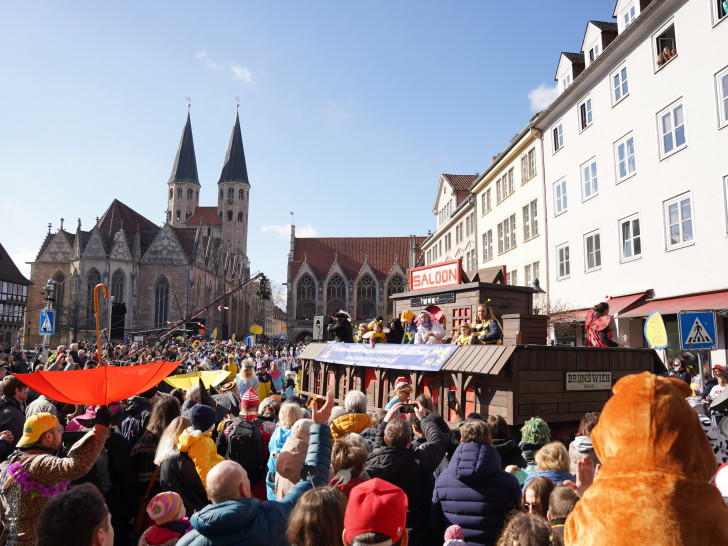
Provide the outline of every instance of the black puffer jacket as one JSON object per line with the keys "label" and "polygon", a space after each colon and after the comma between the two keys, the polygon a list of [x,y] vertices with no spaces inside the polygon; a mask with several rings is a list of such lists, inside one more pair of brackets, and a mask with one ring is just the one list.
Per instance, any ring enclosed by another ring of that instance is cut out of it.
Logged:
{"label": "black puffer jacket", "polygon": [[335,337],[336,341],[347,343],[354,343],[352,324],[347,320],[328,325],[328,332]]}
{"label": "black puffer jacket", "polygon": [[492,446],[500,456],[501,462],[501,467],[504,471],[508,465],[515,465],[521,468],[526,468],[528,465],[524,458],[521,450],[512,438],[507,438],[503,439],[492,439]]}
{"label": "black puffer jacket", "polygon": [[436,537],[430,527],[430,509],[434,483],[433,473],[443,459],[446,449],[446,440],[436,421],[439,416],[435,413],[430,413],[421,420],[421,427],[428,442],[426,446],[416,450],[385,446],[383,439],[387,422],[380,423],[373,450],[367,461],[366,468],[369,475],[385,480],[403,489],[408,498],[407,529],[410,536],[410,544],[428,546],[442,543],[442,536]]}
{"label": "black puffer jacket", "polygon": [[188,517],[200,510],[209,503],[205,489],[195,468],[194,463],[186,453],[182,453],[174,449],[160,465],[159,480],[162,491],[175,491],[181,496]]}

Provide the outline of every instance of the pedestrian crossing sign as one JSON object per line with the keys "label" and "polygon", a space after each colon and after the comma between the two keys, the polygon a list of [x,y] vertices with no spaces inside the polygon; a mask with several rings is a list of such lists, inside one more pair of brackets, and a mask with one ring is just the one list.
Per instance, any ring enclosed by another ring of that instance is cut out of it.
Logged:
{"label": "pedestrian crossing sign", "polygon": [[52,310],[41,310],[40,318],[40,322],[39,335],[53,335],[54,331],[54,316],[55,312]]}
{"label": "pedestrian crossing sign", "polygon": [[681,343],[681,348],[685,350],[708,349],[712,349],[716,347],[716,323],[714,311],[705,311],[703,312],[681,312],[679,315],[679,324]]}

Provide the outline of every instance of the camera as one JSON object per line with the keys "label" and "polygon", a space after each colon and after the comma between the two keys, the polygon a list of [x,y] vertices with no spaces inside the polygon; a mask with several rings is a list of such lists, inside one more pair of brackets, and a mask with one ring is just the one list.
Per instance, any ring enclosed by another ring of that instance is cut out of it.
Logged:
{"label": "camera", "polygon": [[403,404],[400,410],[403,413],[415,413],[416,408],[416,404]]}

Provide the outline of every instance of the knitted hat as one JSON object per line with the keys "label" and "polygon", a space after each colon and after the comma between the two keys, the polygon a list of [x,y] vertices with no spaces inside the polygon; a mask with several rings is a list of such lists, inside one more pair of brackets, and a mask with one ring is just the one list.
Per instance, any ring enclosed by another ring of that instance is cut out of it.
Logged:
{"label": "knitted hat", "polygon": [[184,505],[179,494],[175,492],[168,491],[159,494],[152,498],[147,507],[146,511],[150,518],[159,526],[174,520],[183,519],[186,514]]}
{"label": "knitted hat", "polygon": [[204,404],[195,404],[189,412],[189,416],[193,429],[205,432],[214,426],[216,419],[216,413],[214,409]]}
{"label": "knitted hat", "polygon": [[443,546],[465,546],[464,535],[463,531],[459,525],[452,525],[446,529],[444,537],[445,539]]}
{"label": "knitted hat", "polygon": [[245,406],[250,407],[254,407],[260,405],[260,400],[258,394],[251,386],[244,394],[241,400],[241,410]]}
{"label": "knitted hat", "polygon": [[540,445],[545,445],[551,441],[551,435],[550,430],[547,424],[543,419],[537,417],[531,419],[525,423],[521,430],[522,439],[521,443],[525,444]]}
{"label": "knitted hat", "polygon": [[409,378],[405,378],[404,376],[399,376],[395,381],[394,390],[397,390],[403,387],[405,387],[410,386],[410,382]]}
{"label": "knitted hat", "polygon": [[403,490],[396,486],[378,478],[373,478],[356,486],[351,490],[344,520],[345,533],[348,542],[353,543],[355,537],[364,533],[374,532],[381,533],[389,537],[394,544],[403,536],[405,529],[408,501],[407,497]]}
{"label": "knitted hat", "polygon": [[262,360],[258,363],[257,368],[259,369],[268,367],[267,366],[267,362],[264,360]]}

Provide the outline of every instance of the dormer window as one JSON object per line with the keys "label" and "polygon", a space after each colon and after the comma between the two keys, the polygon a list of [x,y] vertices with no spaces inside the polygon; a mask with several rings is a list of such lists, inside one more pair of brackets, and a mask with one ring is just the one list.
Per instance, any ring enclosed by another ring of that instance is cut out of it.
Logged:
{"label": "dormer window", "polygon": [[634,22],[636,15],[636,8],[634,4],[630,4],[619,16],[619,21],[621,24],[621,32]]}
{"label": "dormer window", "polygon": [[592,62],[599,56],[600,52],[600,48],[599,43],[598,43],[588,50],[588,55],[590,63]]}
{"label": "dormer window", "polygon": [[572,78],[571,73],[567,73],[566,75],[562,77],[561,82],[561,84],[562,92],[571,85],[572,81]]}
{"label": "dormer window", "polygon": [[720,22],[728,17],[728,3],[725,2],[725,0],[713,0],[714,24],[716,24]]}

